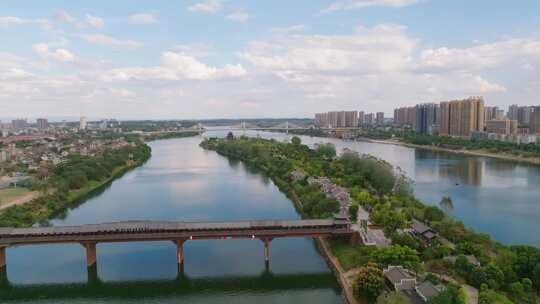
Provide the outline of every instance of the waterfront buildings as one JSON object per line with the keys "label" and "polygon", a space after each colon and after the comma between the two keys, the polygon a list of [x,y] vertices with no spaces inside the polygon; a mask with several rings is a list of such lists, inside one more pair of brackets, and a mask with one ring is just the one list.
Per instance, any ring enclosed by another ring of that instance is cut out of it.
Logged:
{"label": "waterfront buildings", "polygon": [[380,126],[384,125],[384,112],[377,112],[376,115],[376,124]]}
{"label": "waterfront buildings", "polygon": [[528,125],[530,121],[530,117],[533,109],[533,107],[527,106],[521,106],[518,108],[517,115],[518,125]]}
{"label": "waterfront buildings", "polygon": [[464,100],[457,100],[440,103],[441,120],[439,126],[439,135],[465,137],[470,137],[473,132],[479,132],[483,131],[485,122],[485,116],[484,101],[482,97],[471,97]]}
{"label": "waterfront buildings", "polygon": [[425,104],[421,104],[416,106],[416,111],[415,115],[416,117],[415,130],[417,133],[426,134],[432,135],[436,133],[435,131],[437,128],[439,113],[439,105],[432,103]]}
{"label": "waterfront buildings", "polygon": [[517,120],[512,120],[508,118],[505,118],[501,120],[487,120],[486,123],[486,131],[488,134],[490,133],[510,135],[514,135],[517,134],[518,124]]}
{"label": "waterfront buildings", "polygon": [[37,128],[41,130],[45,130],[49,128],[48,120],[44,118],[38,118],[36,121]]}
{"label": "waterfront buildings", "polygon": [[358,114],[358,126],[360,126],[364,125],[365,119],[365,113],[362,111],[361,110]]}
{"label": "waterfront buildings", "polygon": [[357,111],[331,111],[333,112],[321,113],[315,113],[315,124],[320,127],[328,128],[353,128],[359,126],[359,117]]}
{"label": "waterfront buildings", "polygon": [[79,129],[84,130],[87,128],[87,121],[86,117],[83,116],[82,118],[81,116],[80,120]]}
{"label": "waterfront buildings", "polygon": [[510,105],[507,114],[507,118],[509,118],[511,120],[518,120],[518,113],[519,109],[518,105],[514,104],[512,105]]}
{"label": "waterfront buildings", "polygon": [[364,125],[373,125],[375,122],[375,114],[371,113],[367,114],[365,114],[364,119]]}
{"label": "waterfront buildings", "polygon": [[11,125],[13,130],[20,130],[25,129],[28,125],[27,120],[25,119],[13,119]]}
{"label": "waterfront buildings", "polygon": [[540,134],[540,106],[534,106],[533,108],[532,106],[532,111],[530,114],[529,129],[529,133],[536,134]]}

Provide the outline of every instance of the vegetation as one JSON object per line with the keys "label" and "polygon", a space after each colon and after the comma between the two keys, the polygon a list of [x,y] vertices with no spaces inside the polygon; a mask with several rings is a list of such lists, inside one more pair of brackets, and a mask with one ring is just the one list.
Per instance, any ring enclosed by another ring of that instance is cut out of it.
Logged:
{"label": "vegetation", "polygon": [[401,141],[412,144],[426,146],[432,146],[449,149],[458,150],[464,149],[469,150],[484,150],[493,153],[506,153],[523,157],[540,157],[540,145],[534,144],[517,144],[509,142],[504,142],[496,140],[480,139],[471,139],[457,138],[442,136],[423,135],[412,131],[406,131],[395,129],[386,130],[376,129],[368,129],[361,136],[373,139],[382,139],[399,138]]}
{"label": "vegetation", "polygon": [[0,227],[28,227],[38,222],[42,223],[76,205],[76,201],[130,168],[140,165],[150,157],[151,152],[150,147],[140,142],[136,142],[134,146],[130,146],[116,150],[107,150],[101,155],[92,157],[88,156],[73,155],[65,162],[51,170],[49,179],[34,186],[43,192],[42,196],[26,204],[11,207],[4,210],[0,215]]}
{"label": "vegetation", "polygon": [[355,287],[355,294],[363,297],[369,300],[373,300],[377,298],[381,292],[384,286],[383,272],[377,265],[369,262],[366,266],[360,268],[357,277]]}
{"label": "vegetation", "polygon": [[[414,197],[408,180],[388,164],[373,157],[345,151],[341,156],[336,156],[335,146],[323,143],[312,149],[295,140],[294,145],[265,139],[250,139],[243,137],[226,140],[212,139],[204,141],[201,145],[228,157],[238,159],[258,168],[272,179],[278,187],[295,201],[302,204],[299,211],[305,216],[311,218],[329,218],[338,208],[337,202],[326,197],[317,186],[308,184],[305,178],[298,180],[291,178],[291,172],[304,172],[306,176],[327,177],[334,183],[347,189],[352,199],[352,206],[361,206],[370,212],[370,221],[383,227],[386,235],[392,239],[393,246],[381,249],[350,246],[345,240],[334,239],[329,242],[332,251],[345,270],[366,267],[370,263],[376,263],[377,267],[384,267],[388,265],[401,265],[422,275],[425,271],[453,277],[477,288],[484,286],[495,293],[506,294],[515,303],[528,303],[540,289],[540,249],[530,246],[504,246],[491,240],[488,235],[480,234],[464,227],[463,223],[449,217],[438,207],[425,205]],[[429,244],[399,230],[409,226],[412,219],[421,221],[433,228],[442,238]],[[461,303],[462,291],[450,288],[436,303]],[[451,198],[442,198],[441,207],[450,209]],[[481,264],[472,264],[466,256],[474,256]],[[457,256],[455,263],[445,260],[449,256]]]}
{"label": "vegetation", "polygon": [[409,299],[404,295],[401,293],[395,292],[391,292],[391,293],[380,295],[377,299],[376,303],[379,304],[409,304],[411,303]]}
{"label": "vegetation", "polygon": [[466,304],[466,294],[464,289],[454,284],[449,284],[443,292],[442,292],[436,297],[429,300],[428,304]]}
{"label": "vegetation", "polygon": [[181,132],[177,131],[179,132],[165,132],[155,133],[151,135],[149,135],[145,137],[146,141],[161,140],[165,139],[178,138],[189,137],[198,135],[200,133],[197,131],[185,131]]}

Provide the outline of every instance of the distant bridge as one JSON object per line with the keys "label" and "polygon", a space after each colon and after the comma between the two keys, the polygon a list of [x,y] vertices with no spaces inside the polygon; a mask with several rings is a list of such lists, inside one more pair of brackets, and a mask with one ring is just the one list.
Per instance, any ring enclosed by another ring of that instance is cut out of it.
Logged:
{"label": "distant bridge", "polygon": [[87,266],[92,268],[96,263],[96,244],[101,243],[126,242],[159,241],[169,240],[175,243],[177,247],[177,263],[182,266],[184,262],[183,244],[189,240],[218,239],[257,239],[263,241],[265,261],[269,263],[269,242],[275,238],[294,237],[313,237],[354,236],[355,232],[351,228],[350,221],[339,218],[323,220],[267,220],[232,222],[201,222],[133,221],[75,226],[32,228],[0,228],[0,270],[6,266],[6,248],[21,246],[46,244],[79,243],[86,249]]}

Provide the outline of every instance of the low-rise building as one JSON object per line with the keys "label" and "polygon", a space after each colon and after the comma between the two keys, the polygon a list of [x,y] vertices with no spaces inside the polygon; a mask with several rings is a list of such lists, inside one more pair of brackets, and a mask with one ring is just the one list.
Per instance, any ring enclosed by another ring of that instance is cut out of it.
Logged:
{"label": "low-rise building", "polygon": [[387,284],[392,290],[397,291],[410,290],[414,290],[416,285],[416,278],[406,269],[401,266],[387,266],[389,267],[383,270],[383,275]]}
{"label": "low-rise building", "polygon": [[430,243],[438,237],[438,236],[437,232],[432,229],[428,226],[421,222],[415,219],[413,219],[411,226],[411,231],[413,235],[420,238],[424,241],[428,243]]}

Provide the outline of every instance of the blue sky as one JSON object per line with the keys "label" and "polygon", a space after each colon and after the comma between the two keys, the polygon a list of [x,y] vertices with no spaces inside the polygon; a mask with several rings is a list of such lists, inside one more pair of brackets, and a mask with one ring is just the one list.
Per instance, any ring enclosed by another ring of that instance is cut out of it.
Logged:
{"label": "blue sky", "polygon": [[510,104],[540,104],[540,1],[357,0],[242,1],[226,0],[160,1],[20,1],[3,0],[0,4],[0,102],[2,117],[77,116],[131,118],[304,117],[311,117],[316,111],[345,110],[384,111],[390,116],[394,107],[480,95],[484,96],[488,104],[506,107]]}

